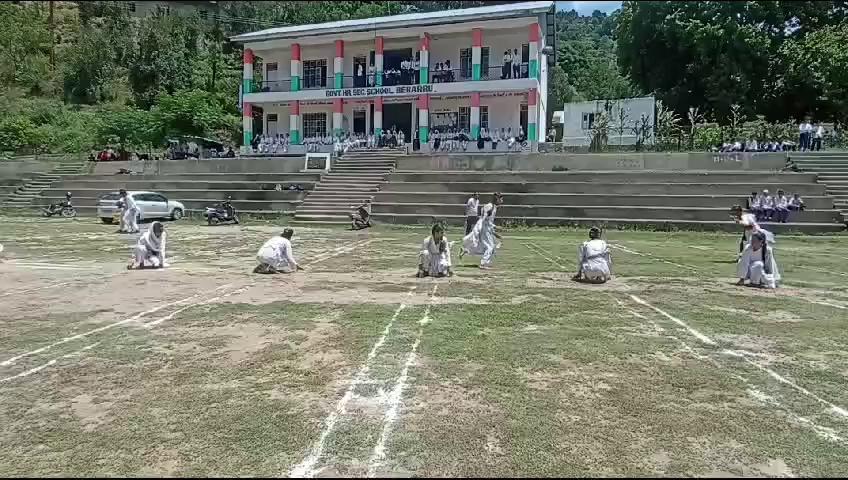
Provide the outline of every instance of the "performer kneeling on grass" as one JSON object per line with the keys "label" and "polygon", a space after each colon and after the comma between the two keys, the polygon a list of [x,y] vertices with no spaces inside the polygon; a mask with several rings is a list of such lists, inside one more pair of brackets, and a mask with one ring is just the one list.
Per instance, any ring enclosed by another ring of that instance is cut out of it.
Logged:
{"label": "performer kneeling on grass", "polygon": [[280,236],[274,237],[265,242],[259,250],[257,254],[257,258],[259,265],[254,269],[254,273],[270,274],[277,273],[291,273],[303,269],[294,259],[290,240],[293,235],[293,230],[287,227]]}
{"label": "performer kneeling on grass", "polygon": [[737,275],[739,279],[737,285],[742,286],[748,281],[748,285],[753,287],[775,289],[781,278],[775,258],[772,249],[769,248],[766,234],[762,232],[758,232],[753,235],[751,243],[747,245],[740,258],[737,264]]}
{"label": "performer kneeling on grass", "polygon": [[465,254],[478,255],[482,256],[480,264],[480,269],[491,269],[496,250],[501,245],[495,241],[503,238],[496,232],[495,221],[497,206],[503,203],[503,196],[499,193],[495,193],[492,198],[492,202],[485,205],[482,209],[481,216],[470,233],[463,238],[463,248],[460,253],[460,259]]}
{"label": "performer kneeling on grass", "polygon": [[734,205],[731,209],[731,216],[737,224],[743,226],[743,233],[739,247],[739,255],[741,255],[747,245],[751,243],[753,235],[757,233],[763,233],[768,244],[775,243],[774,235],[770,232],[760,227],[754,215],[750,213],[744,213],[741,205]]}
{"label": "performer kneeling on grass", "polygon": [[589,283],[598,284],[604,283],[612,278],[612,264],[610,251],[606,242],[601,237],[601,230],[596,227],[592,227],[589,231],[589,240],[583,243],[578,249],[578,270],[573,280]]}
{"label": "performer kneeling on grass", "polygon": [[417,277],[421,278],[429,276],[434,277],[439,277],[452,276],[451,263],[450,243],[444,233],[444,227],[438,223],[431,228],[431,235],[424,240],[419,256],[419,261]]}
{"label": "performer kneeling on grass", "polygon": [[134,250],[134,258],[131,264],[127,266],[127,270],[149,268],[164,268],[166,265],[165,261],[166,235],[164,225],[158,221],[154,221],[149,227],[148,231],[140,236]]}

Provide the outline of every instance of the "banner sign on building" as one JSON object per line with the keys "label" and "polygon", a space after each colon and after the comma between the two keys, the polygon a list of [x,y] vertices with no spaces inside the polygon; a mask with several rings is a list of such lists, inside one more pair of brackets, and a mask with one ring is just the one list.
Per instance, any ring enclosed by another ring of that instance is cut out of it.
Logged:
{"label": "banner sign on building", "polygon": [[433,84],[425,84],[423,85],[403,85],[397,86],[375,87],[335,89],[325,91],[326,97],[356,97],[379,96],[416,95],[433,93]]}

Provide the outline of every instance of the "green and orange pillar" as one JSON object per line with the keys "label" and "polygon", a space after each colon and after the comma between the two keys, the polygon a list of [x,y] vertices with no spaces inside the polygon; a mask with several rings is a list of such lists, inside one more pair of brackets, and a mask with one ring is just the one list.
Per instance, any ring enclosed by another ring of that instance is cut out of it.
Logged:
{"label": "green and orange pillar", "polygon": [[343,68],[344,62],[344,40],[335,40],[334,74],[334,88],[339,89],[344,88],[344,72]]}
{"label": "green and orange pillar", "polygon": [[[253,92],[253,50],[245,47],[243,56],[244,62],[244,70],[242,76],[241,92],[243,96]],[[242,101],[242,144],[247,148],[253,140],[253,109],[249,102]]]}
{"label": "green and orange pillar", "polygon": [[482,57],[482,30],[478,28],[474,28],[472,31],[472,80],[477,81],[482,80],[482,65],[481,61]]}
{"label": "green and orange pillar", "polygon": [[528,124],[527,139],[534,145],[538,140],[537,126],[538,118],[538,90],[534,88],[529,90],[528,95]]}
{"label": "green and orange pillar", "polygon": [[419,125],[419,133],[418,137],[421,144],[423,145],[427,143],[429,139],[429,116],[430,96],[425,94],[426,95],[419,95],[417,101],[417,106],[419,110],[418,127]]}
{"label": "green and orange pillar", "polygon": [[383,86],[384,61],[384,38],[381,36],[377,36],[375,39],[375,86]]}
{"label": "green and orange pillar", "polygon": [[423,33],[420,38],[419,73],[419,79],[418,83],[423,85],[429,83],[429,57],[431,37],[428,33]]}
{"label": "green and orange pillar", "polygon": [[290,76],[291,80],[290,85],[290,91],[295,92],[301,90],[301,74],[302,70],[301,53],[301,45],[296,43],[291,45],[291,51]]}
{"label": "green and orange pillar", "polygon": [[541,26],[537,23],[530,24],[529,39],[529,52],[528,75],[529,78],[534,78],[538,80],[540,75],[539,56],[539,50],[541,35]]}
{"label": "green and orange pillar", "polygon": [[301,144],[300,115],[300,108],[299,101],[293,101],[290,105],[289,125],[290,127],[289,133],[290,137],[290,144],[295,145]]}

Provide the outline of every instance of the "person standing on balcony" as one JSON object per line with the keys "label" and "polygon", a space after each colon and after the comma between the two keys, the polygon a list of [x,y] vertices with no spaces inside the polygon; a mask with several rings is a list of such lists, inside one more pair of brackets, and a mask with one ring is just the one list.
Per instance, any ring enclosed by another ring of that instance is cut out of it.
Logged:
{"label": "person standing on balcony", "polygon": [[514,49],[513,53],[512,58],[513,78],[517,79],[518,78],[522,78],[521,71],[521,58],[517,49]]}
{"label": "person standing on balcony", "polygon": [[512,69],[512,64],[513,58],[511,53],[508,49],[504,53],[503,59],[502,74],[501,79],[508,79],[511,77]]}

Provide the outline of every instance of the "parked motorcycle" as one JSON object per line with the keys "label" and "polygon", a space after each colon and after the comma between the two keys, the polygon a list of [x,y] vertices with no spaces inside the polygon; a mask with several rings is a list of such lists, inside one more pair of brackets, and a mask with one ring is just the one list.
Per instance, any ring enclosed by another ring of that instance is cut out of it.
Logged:
{"label": "parked motorcycle", "polygon": [[231,197],[228,196],[225,201],[212,207],[206,207],[205,215],[207,218],[208,225],[217,225],[225,223],[239,224],[239,222],[235,208],[231,205]]}
{"label": "parked motorcycle", "polygon": [[66,218],[72,218],[76,216],[76,211],[71,202],[72,195],[69,191],[66,195],[66,200],[55,204],[51,204],[42,210],[43,217],[51,217],[55,215],[59,215]]}

